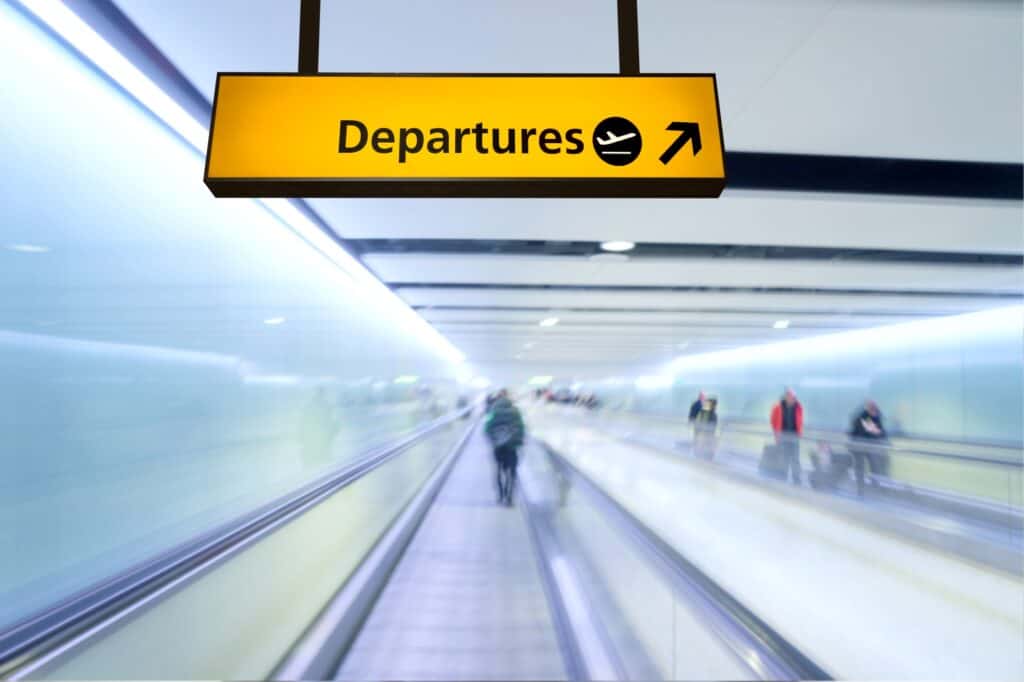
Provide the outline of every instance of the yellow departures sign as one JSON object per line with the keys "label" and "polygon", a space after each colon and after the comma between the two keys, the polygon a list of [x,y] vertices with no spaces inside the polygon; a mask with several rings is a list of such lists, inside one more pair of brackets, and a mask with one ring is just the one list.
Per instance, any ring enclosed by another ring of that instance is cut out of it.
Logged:
{"label": "yellow departures sign", "polygon": [[725,185],[724,149],[715,75],[567,76],[367,75],[219,74],[215,98],[205,181],[217,197],[717,197]]}

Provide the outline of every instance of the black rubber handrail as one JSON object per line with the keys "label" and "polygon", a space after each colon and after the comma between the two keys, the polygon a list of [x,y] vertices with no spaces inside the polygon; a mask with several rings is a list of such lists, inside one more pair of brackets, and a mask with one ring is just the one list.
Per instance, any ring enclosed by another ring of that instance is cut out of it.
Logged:
{"label": "black rubber handrail", "polygon": [[334,471],[283,496],[272,502],[104,580],[0,631],[0,678],[11,678],[50,652],[129,608],[174,582],[213,566],[230,553],[291,519],[377,468],[438,430],[468,414],[474,408],[470,407],[439,418],[393,443],[371,450],[361,459]]}
{"label": "black rubber handrail", "polygon": [[[812,660],[669,544],[547,443],[542,440],[535,439],[578,489],[599,504],[608,517],[630,533],[634,540],[641,544],[694,595],[717,616],[729,631],[727,642],[751,669],[765,679],[833,680],[827,671]],[[753,651],[764,666],[759,666],[746,655],[748,651]]]}

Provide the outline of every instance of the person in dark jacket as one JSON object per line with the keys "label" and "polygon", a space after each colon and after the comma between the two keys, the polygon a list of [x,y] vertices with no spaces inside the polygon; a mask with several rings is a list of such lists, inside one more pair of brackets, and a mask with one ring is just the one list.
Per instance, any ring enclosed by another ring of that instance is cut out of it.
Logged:
{"label": "person in dark jacket", "polygon": [[507,391],[502,390],[494,402],[485,422],[484,430],[492,445],[497,468],[498,504],[512,505],[518,462],[518,451],[525,439],[525,427],[521,414],[508,397]]}
{"label": "person in dark jacket", "polygon": [[865,474],[865,465],[870,466],[872,475],[887,475],[887,457],[886,448],[887,436],[883,423],[881,413],[876,402],[872,400],[866,400],[862,410],[853,419],[849,433],[851,440],[850,451],[853,456],[857,485],[857,494],[863,497]]}
{"label": "person in dark jacket", "polygon": [[713,459],[716,450],[717,422],[717,399],[712,396],[704,400],[701,408],[693,421],[694,427],[693,441],[694,445],[694,454],[703,459],[709,460]]}
{"label": "person in dark jacket", "polygon": [[691,424],[695,421],[703,406],[705,399],[705,395],[703,391],[700,391],[696,400],[692,403],[690,407],[688,420]]}
{"label": "person in dark jacket", "polygon": [[792,477],[792,482],[797,485],[801,484],[801,469],[799,456],[800,446],[800,440],[803,430],[803,409],[792,389],[787,388],[781,400],[775,404],[771,412],[770,420],[777,444],[783,455],[785,466],[785,478]]}

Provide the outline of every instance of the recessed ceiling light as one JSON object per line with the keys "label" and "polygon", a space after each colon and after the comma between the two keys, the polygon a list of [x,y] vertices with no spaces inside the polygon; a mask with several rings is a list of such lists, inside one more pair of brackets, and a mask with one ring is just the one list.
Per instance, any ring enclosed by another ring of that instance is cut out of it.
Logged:
{"label": "recessed ceiling light", "polygon": [[539,326],[546,327],[551,327],[557,325],[559,322],[559,318],[555,317],[549,317],[544,319],[539,322]]}
{"label": "recessed ceiling light", "polygon": [[605,251],[616,252],[624,252],[629,251],[635,248],[635,243],[631,241],[617,240],[611,240],[602,242],[601,241],[600,248]]}
{"label": "recessed ceiling light", "polygon": [[392,380],[396,384],[412,384],[418,382],[419,377],[415,375],[401,375]]}
{"label": "recessed ceiling light", "polygon": [[529,349],[534,347],[536,343],[532,342],[525,342],[523,348],[525,349]]}
{"label": "recessed ceiling light", "polygon": [[779,320],[773,323],[773,329],[787,329],[790,325],[790,320]]}
{"label": "recessed ceiling light", "polygon": [[41,245],[29,244],[11,244],[6,246],[7,250],[22,253],[46,253],[50,251],[49,247]]}
{"label": "recessed ceiling light", "polygon": [[281,317],[271,317],[273,318],[268,318],[263,321],[265,325],[279,325],[285,322],[287,318]]}

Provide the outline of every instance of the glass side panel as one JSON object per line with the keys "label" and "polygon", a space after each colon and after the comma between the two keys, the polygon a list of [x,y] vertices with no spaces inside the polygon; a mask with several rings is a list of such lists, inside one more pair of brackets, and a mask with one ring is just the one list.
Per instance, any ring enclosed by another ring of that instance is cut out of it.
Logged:
{"label": "glass side panel", "polygon": [[0,471],[0,628],[138,561],[241,514],[450,410],[455,404],[455,373],[434,337],[425,338],[379,294],[366,289],[253,200],[215,200],[202,183],[203,159],[125,94],[6,2],[0,5],[0,62],[6,65],[0,102],[5,112],[0,148],[6,170],[0,192],[4,213],[0,226]]}

